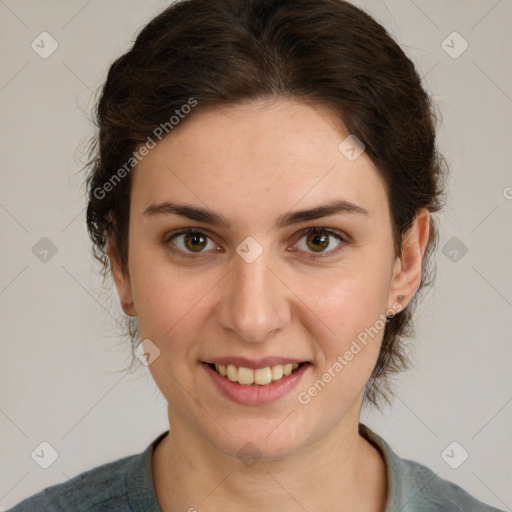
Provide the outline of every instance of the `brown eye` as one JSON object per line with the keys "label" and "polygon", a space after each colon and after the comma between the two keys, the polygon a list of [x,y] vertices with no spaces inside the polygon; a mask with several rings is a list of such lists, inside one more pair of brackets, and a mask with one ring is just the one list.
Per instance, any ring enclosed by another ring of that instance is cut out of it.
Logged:
{"label": "brown eye", "polygon": [[326,235],[325,233],[321,232],[314,232],[307,235],[306,242],[311,249],[316,252],[320,252],[326,249],[329,245],[329,239],[330,235]]}
{"label": "brown eye", "polygon": [[208,235],[200,231],[189,229],[185,229],[181,231],[172,233],[163,240],[164,245],[167,246],[170,251],[181,256],[188,257],[192,257],[193,254],[201,255],[209,251],[207,249],[217,249],[217,245],[212,241]]}
{"label": "brown eye", "polygon": [[[309,253],[309,258],[324,257],[330,256],[340,251],[346,243],[346,242],[342,235],[329,229],[323,228],[311,228],[304,232],[301,238],[295,243],[294,248]],[[336,238],[338,243],[335,242]]]}
{"label": "brown eye", "polygon": [[203,234],[199,233],[188,233],[184,235],[184,244],[187,249],[193,252],[200,252],[206,245],[207,237],[203,236]]}

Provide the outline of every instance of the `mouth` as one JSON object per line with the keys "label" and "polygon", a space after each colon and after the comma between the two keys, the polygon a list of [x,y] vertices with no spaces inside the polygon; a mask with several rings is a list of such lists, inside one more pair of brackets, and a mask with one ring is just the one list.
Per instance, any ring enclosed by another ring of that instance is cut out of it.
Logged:
{"label": "mouth", "polygon": [[312,362],[280,357],[266,357],[258,360],[232,356],[234,357],[219,357],[209,361],[203,361],[202,365],[214,386],[223,396],[234,402],[247,406],[262,406],[283,399],[291,393],[312,366]]}
{"label": "mouth", "polygon": [[302,367],[310,364],[309,362],[277,364],[260,368],[251,368],[230,364],[206,363],[209,367],[226,380],[246,386],[267,386],[288,376],[294,373]]}

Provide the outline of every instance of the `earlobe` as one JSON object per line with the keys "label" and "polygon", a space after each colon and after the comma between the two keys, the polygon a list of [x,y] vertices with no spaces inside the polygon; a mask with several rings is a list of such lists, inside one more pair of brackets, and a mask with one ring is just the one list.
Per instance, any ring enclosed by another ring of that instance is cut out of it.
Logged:
{"label": "earlobe", "polygon": [[115,235],[113,234],[108,237],[108,252],[113,278],[120,300],[124,312],[130,316],[136,316],[136,311],[133,302],[130,277],[128,271],[121,262],[117,246]]}
{"label": "earlobe", "polygon": [[430,215],[427,209],[422,209],[417,214],[411,227],[404,236],[402,243],[402,252],[401,257],[397,258],[394,264],[390,287],[388,302],[388,307],[392,308],[395,303],[399,295],[404,299],[401,301],[402,311],[406,307],[417,291],[421,282],[423,259],[430,234]]}

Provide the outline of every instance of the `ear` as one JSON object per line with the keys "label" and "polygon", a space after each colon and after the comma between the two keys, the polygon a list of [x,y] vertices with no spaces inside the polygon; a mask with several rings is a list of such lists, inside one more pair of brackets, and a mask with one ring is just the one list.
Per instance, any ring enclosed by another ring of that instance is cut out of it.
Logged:
{"label": "ear", "polygon": [[108,237],[108,252],[114,281],[121,303],[124,312],[130,316],[136,316],[136,312],[133,301],[130,277],[128,271],[121,262],[117,246],[116,236],[113,234]]}
{"label": "ear", "polygon": [[402,242],[402,253],[400,257],[397,257],[393,267],[388,300],[388,309],[396,309],[396,303],[400,302],[402,311],[407,306],[420,286],[421,280],[422,266],[423,258],[429,237],[430,233],[430,215],[427,209],[421,209],[416,215],[411,227],[404,235]]}

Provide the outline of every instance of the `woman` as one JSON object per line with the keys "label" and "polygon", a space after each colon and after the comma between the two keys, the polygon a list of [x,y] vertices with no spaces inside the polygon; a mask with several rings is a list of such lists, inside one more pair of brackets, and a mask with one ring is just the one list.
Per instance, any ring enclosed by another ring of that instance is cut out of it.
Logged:
{"label": "woman", "polygon": [[132,49],[112,64],[98,107],[99,135],[90,164],[87,222],[97,258],[112,275],[141,361],[147,364],[168,405],[169,428],[142,453],[106,464],[28,498],[12,510],[226,511],[281,510],[386,512],[447,510],[496,511],[418,463],[399,458],[384,440],[358,421],[363,401],[376,405],[390,397],[389,376],[407,365],[402,339],[411,332],[411,317],[418,291],[430,282],[429,259],[438,237],[433,215],[442,207],[444,168],[436,149],[433,111],[413,64],[379,24],[361,10],[341,0],[187,0],[174,4],[144,27]]}

